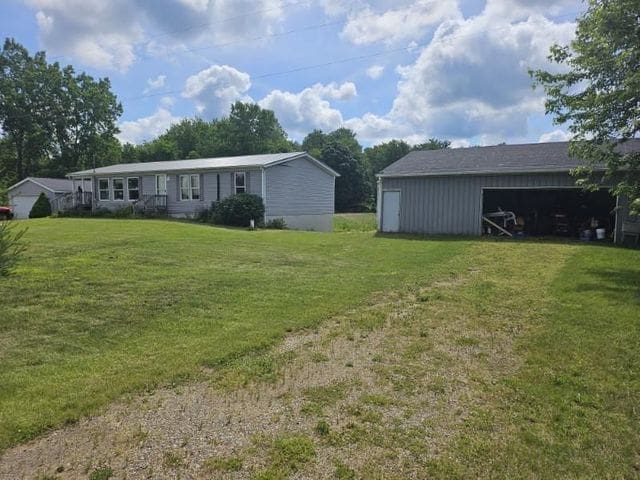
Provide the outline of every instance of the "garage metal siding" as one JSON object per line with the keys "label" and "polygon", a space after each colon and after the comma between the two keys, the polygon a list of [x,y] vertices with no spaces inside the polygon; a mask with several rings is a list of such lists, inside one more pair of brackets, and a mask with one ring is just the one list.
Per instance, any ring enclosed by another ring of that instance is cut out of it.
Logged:
{"label": "garage metal siding", "polygon": [[528,188],[551,187],[575,187],[575,179],[567,173],[542,173],[536,174],[480,175],[382,178],[382,190],[401,190],[400,219],[400,231],[407,233],[432,234],[454,234],[477,235],[481,234],[482,188]]}

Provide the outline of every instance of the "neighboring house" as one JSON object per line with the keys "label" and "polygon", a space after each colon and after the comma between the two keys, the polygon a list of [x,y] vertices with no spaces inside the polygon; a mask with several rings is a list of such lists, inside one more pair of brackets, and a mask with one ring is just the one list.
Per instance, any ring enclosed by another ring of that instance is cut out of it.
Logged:
{"label": "neighboring house", "polygon": [[236,193],[249,193],[261,196],[265,205],[265,221],[278,218],[283,218],[289,228],[328,231],[332,229],[335,179],[339,174],[323,163],[304,152],[256,155],[155,162],[120,164],[72,173],[68,175],[76,185],[87,177],[94,186],[96,194],[93,200],[93,208],[119,209],[127,205],[143,210],[163,211],[175,217],[192,217],[215,202]]}
{"label": "neighboring house", "polygon": [[28,177],[8,188],[9,205],[13,208],[15,218],[28,218],[32,208],[39,195],[43,193],[48,197],[51,202],[54,212],[58,198],[70,194],[73,190],[73,184],[71,180],[54,178]]}
{"label": "neighboring house", "polygon": [[[567,142],[508,145],[412,152],[378,173],[378,229],[384,232],[400,232],[424,234],[451,234],[480,235],[496,229],[487,220],[501,222],[500,210],[513,211],[526,233],[545,235],[565,230],[565,234],[575,234],[588,222],[592,227],[596,223],[619,243],[624,241],[624,233],[635,231],[639,219],[629,217],[625,199],[612,197],[604,184],[599,191],[588,193],[575,185],[576,178],[570,175],[570,171],[581,163],[569,156]],[[623,145],[623,149],[640,150],[640,141],[630,141]]]}

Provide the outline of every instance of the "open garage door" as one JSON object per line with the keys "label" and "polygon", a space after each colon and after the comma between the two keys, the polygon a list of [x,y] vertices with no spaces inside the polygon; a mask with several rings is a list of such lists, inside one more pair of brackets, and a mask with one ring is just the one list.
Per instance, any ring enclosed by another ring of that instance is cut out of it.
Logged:
{"label": "open garage door", "polygon": [[586,192],[578,188],[497,189],[483,188],[483,218],[488,221],[483,222],[483,233],[504,234],[498,227],[502,227],[511,234],[533,236],[564,236],[578,238],[582,236],[602,237],[611,238],[615,227],[615,213],[616,200],[605,188],[594,192]]}
{"label": "open garage door", "polygon": [[10,199],[10,203],[14,211],[14,218],[23,219],[28,218],[32,208],[34,204],[38,197],[36,196],[15,196]]}

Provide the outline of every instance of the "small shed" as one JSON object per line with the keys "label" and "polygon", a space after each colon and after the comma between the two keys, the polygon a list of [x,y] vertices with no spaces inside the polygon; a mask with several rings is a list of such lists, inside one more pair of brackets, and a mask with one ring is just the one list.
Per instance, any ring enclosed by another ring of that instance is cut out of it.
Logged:
{"label": "small shed", "polygon": [[[377,206],[378,226],[380,231],[425,234],[459,234],[463,235],[506,234],[501,229],[525,235],[557,235],[576,236],[590,228],[621,244],[624,239],[624,230],[640,220],[629,216],[625,198],[611,196],[608,184],[602,184],[600,189],[594,192],[587,192],[577,186],[570,171],[582,163],[568,155],[568,142],[545,143],[466,148],[411,152],[378,174],[378,202]],[[624,149],[640,150],[640,141],[630,141],[622,145]]]}
{"label": "small shed", "polygon": [[39,195],[43,192],[49,199],[55,209],[56,199],[73,192],[73,185],[71,180],[55,178],[32,177],[28,177],[8,188],[9,205],[13,208],[15,218],[22,219],[28,218],[32,208]]}

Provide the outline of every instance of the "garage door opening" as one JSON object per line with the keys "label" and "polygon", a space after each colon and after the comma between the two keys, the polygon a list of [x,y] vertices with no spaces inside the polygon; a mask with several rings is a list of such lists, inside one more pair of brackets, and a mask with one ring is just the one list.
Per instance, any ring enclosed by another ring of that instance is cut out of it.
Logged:
{"label": "garage door opening", "polygon": [[502,229],[513,235],[540,236],[562,236],[578,238],[611,238],[615,227],[615,214],[616,200],[605,188],[594,192],[586,192],[581,189],[483,189],[483,234],[506,234]]}

